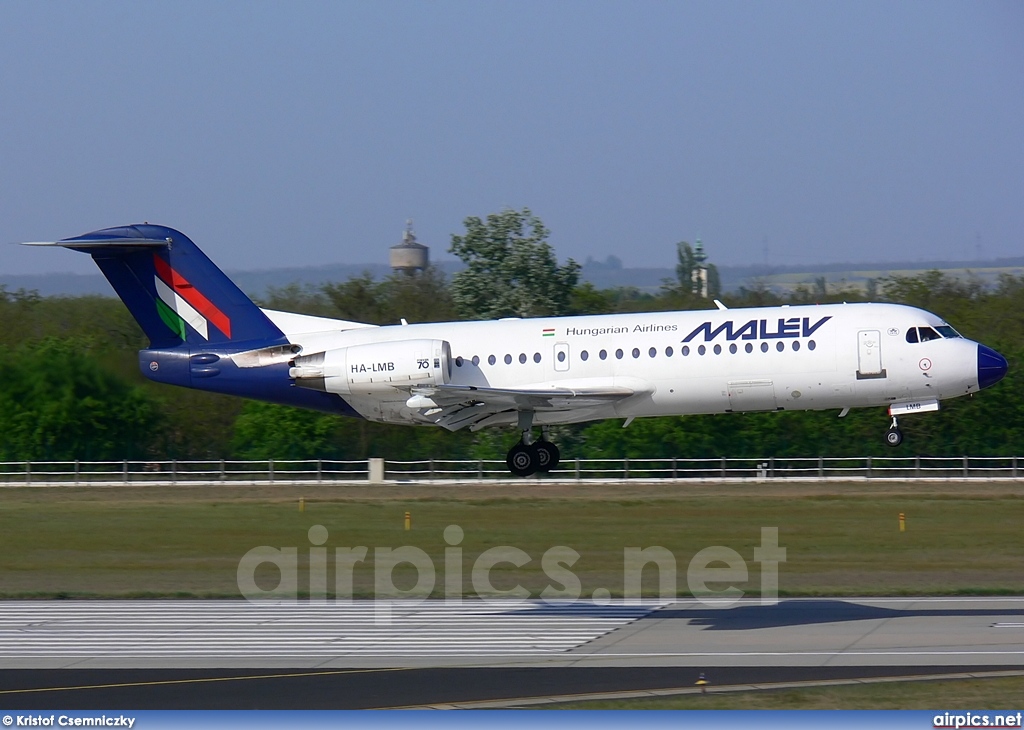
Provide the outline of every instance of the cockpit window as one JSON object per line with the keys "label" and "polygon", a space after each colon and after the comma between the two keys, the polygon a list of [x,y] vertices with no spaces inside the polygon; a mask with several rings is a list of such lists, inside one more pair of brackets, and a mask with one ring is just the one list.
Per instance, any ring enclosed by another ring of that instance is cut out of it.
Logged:
{"label": "cockpit window", "polygon": [[906,338],[906,342],[911,343],[925,342],[944,338],[961,338],[962,336],[954,329],[951,326],[945,325],[933,327],[911,327],[907,329]]}

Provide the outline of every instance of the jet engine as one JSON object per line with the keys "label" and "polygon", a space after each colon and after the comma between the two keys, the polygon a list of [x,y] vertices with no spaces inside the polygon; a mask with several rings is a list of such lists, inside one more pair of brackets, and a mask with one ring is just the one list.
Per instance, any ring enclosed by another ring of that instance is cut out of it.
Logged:
{"label": "jet engine", "polygon": [[420,385],[437,385],[449,383],[451,375],[451,350],[447,340],[414,339],[356,345],[298,357],[291,362],[289,374],[298,386],[344,395],[374,395],[394,393],[396,389]]}

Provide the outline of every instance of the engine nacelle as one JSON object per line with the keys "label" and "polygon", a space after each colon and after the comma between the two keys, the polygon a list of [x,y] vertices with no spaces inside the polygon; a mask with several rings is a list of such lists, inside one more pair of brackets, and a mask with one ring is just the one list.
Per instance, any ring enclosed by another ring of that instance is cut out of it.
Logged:
{"label": "engine nacelle", "polygon": [[376,395],[415,385],[437,385],[449,383],[451,373],[450,343],[442,340],[415,339],[357,345],[295,358],[289,372],[296,385],[342,395]]}

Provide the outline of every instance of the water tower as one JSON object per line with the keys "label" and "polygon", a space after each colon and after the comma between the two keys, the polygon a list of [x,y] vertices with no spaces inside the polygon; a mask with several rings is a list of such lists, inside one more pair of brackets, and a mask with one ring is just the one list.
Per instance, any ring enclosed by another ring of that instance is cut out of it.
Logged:
{"label": "water tower", "polygon": [[411,276],[426,269],[429,265],[429,247],[418,242],[412,229],[412,219],[407,222],[401,243],[391,247],[389,251],[389,263],[394,272],[401,272]]}

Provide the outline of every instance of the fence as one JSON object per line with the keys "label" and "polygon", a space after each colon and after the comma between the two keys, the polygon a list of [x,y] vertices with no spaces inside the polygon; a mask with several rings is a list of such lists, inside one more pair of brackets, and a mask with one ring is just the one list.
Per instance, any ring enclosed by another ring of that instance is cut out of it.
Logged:
{"label": "fence", "polygon": [[[510,476],[502,460],[440,460],[396,461],[372,459],[353,461],[315,460],[219,461],[0,462],[0,486],[48,485],[185,484],[277,484],[397,482],[416,483],[523,481]],[[1020,457],[837,457],[741,459],[578,459],[562,461],[557,469],[533,479],[556,481],[672,480],[714,482],[785,480],[790,481],[895,480],[983,480],[1024,478],[1019,469]]]}

